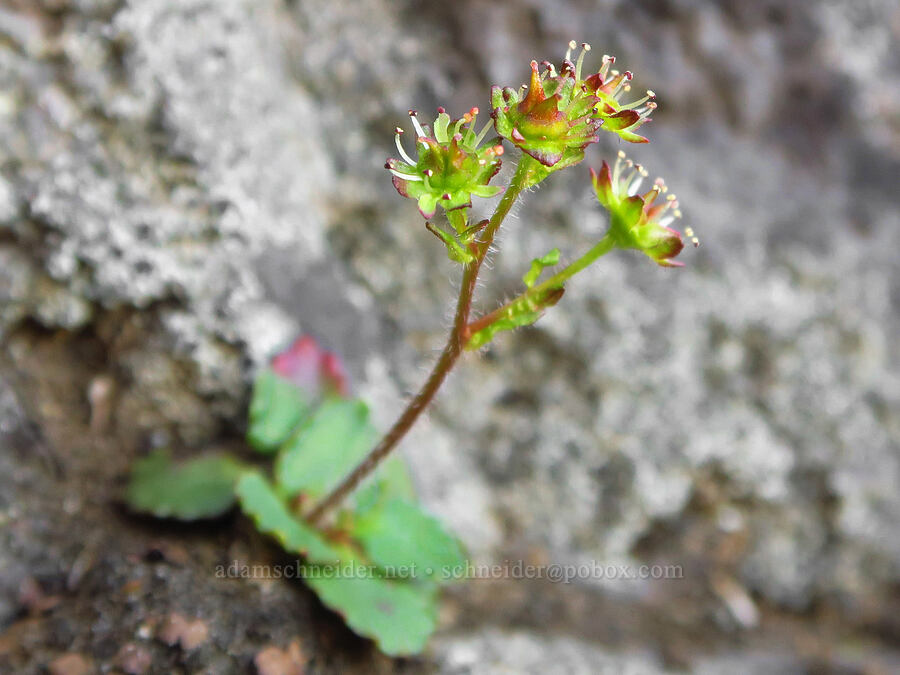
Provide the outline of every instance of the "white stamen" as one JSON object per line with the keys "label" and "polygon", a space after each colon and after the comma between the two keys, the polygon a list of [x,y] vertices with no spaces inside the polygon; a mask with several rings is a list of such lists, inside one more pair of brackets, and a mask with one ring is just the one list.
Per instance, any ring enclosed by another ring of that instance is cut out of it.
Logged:
{"label": "white stamen", "polygon": [[424,180],[418,176],[407,174],[391,169],[388,170],[395,176],[404,180],[416,182]]}
{"label": "white stamen", "polygon": [[613,170],[612,180],[611,181],[613,186],[618,190],[620,185],[620,177],[622,165],[622,161],[625,157],[625,154],[621,149],[618,153],[618,158],[614,165]]}
{"label": "white stamen", "polygon": [[576,81],[581,81],[581,75],[585,54],[591,49],[589,43],[582,43],[582,50],[577,60],[575,73],[575,77]]}
{"label": "white stamen", "polygon": [[409,115],[418,136],[421,137],[425,137],[426,133],[419,122],[417,118],[417,112],[414,110],[410,110]]}
{"label": "white stamen", "polygon": [[494,126],[494,122],[489,120],[475,138],[474,147],[476,147],[480,144],[490,128]]}
{"label": "white stamen", "polygon": [[418,163],[410,157],[406,152],[401,143],[400,139],[400,135],[402,132],[402,130],[398,128],[395,137],[395,143],[399,153],[405,162],[410,165],[414,166]]}
{"label": "white stamen", "polygon": [[643,180],[643,176],[639,175],[630,184],[627,191],[628,196],[634,196],[638,191]]}

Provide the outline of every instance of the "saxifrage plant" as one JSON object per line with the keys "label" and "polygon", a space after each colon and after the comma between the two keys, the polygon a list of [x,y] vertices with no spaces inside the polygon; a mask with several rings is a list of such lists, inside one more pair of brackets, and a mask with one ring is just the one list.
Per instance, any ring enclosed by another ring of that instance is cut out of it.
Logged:
{"label": "saxifrage plant", "polygon": [[[248,442],[258,453],[273,458],[270,471],[228,455],[210,455],[177,464],[162,450],[136,463],[125,498],[133,509],[158,516],[188,520],[218,516],[238,504],[262,532],[274,537],[287,551],[302,556],[304,581],[359,634],[373,638],[385,653],[396,655],[420,652],[435,627],[439,586],[459,578],[466,562],[461,543],[417,503],[403,459],[391,453],[430,402],[464,351],[482,348],[500,332],[531,324],[562,298],[567,281],[615,248],[638,250],[663,267],[675,267],[683,245],[681,234],[668,226],[681,217],[677,202],[660,178],[641,192],[647,171],[620,152],[611,167],[606,161],[589,175],[599,203],[609,212],[609,227],[596,244],[572,262],[546,275],[546,269],[559,266],[560,252],[556,248],[531,261],[523,277],[524,289],[518,296],[478,318],[471,317],[476,280],[500,227],[523,191],[584,160],[585,150],[607,131],[630,143],[647,143],[638,132],[657,106],[654,93],[627,102],[632,74],[613,69],[615,58],[604,55],[599,71],[583,77],[583,64],[590,47],[584,44],[576,62],[570,60],[574,42],[558,70],[551,64],[532,62],[530,82],[519,89],[492,87],[490,121],[477,129],[477,107],[455,120],[441,108],[432,124],[422,124],[414,110],[409,113],[415,133],[415,157],[404,148],[401,128],[396,129],[397,157],[385,164],[400,195],[415,200],[428,229],[446,246],[448,257],[463,269],[450,338],[426,382],[378,443],[365,403],[350,396],[342,362],[307,336],[299,339],[256,378],[249,413]],[[473,222],[469,216],[473,197],[490,198],[502,193],[490,219]],[[518,151],[513,172],[506,186],[492,185],[509,145]],[[440,209],[446,217],[445,226],[430,221]]]}

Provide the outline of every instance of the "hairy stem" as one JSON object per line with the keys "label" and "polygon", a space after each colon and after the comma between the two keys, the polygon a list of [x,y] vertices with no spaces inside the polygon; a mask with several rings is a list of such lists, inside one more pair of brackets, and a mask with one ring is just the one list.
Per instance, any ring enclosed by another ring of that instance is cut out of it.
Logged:
{"label": "hairy stem", "polygon": [[317,524],[324,515],[337,506],[385,459],[407,433],[431,401],[458,360],[468,335],[467,330],[477,278],[483,262],[499,228],[524,188],[531,168],[531,158],[524,154],[518,164],[512,179],[485,228],[473,244],[474,260],[465,265],[452,328],[447,342],[438,360],[420,391],[412,399],[391,428],[361,462],[325,497],[309,511],[305,518],[311,524]]}
{"label": "hairy stem", "polygon": [[464,334],[467,338],[501,319],[512,315],[518,311],[528,307],[544,296],[550,291],[561,288],[565,282],[579,272],[583,270],[615,247],[615,240],[607,234],[581,257],[544,281],[534,286],[495,310],[479,318],[466,326]]}

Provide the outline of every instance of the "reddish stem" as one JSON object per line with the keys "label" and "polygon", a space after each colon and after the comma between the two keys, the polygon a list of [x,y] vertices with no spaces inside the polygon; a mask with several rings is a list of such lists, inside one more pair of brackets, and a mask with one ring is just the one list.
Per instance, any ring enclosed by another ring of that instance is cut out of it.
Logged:
{"label": "reddish stem", "polygon": [[328,511],[339,505],[377,466],[398,444],[432,400],[459,358],[470,332],[468,322],[479,272],[497,231],[524,187],[528,172],[528,160],[523,156],[510,183],[490,220],[484,230],[479,241],[472,246],[475,260],[465,266],[452,329],[446,345],[426,382],[410,402],[390,429],[370,453],[325,497],[309,511],[305,518],[309,524],[317,524]]}

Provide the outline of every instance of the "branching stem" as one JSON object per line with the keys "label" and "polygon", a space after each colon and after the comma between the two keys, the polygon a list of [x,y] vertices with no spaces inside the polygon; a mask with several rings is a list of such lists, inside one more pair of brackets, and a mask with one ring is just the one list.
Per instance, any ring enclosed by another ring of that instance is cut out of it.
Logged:
{"label": "branching stem", "polygon": [[468,324],[465,331],[467,337],[491,325],[499,320],[512,315],[526,307],[533,304],[539,299],[546,296],[549,291],[562,288],[565,282],[573,276],[586,268],[615,247],[615,240],[607,234],[597,244],[587,251],[584,255],[544,281],[534,286],[500,307]]}
{"label": "branching stem", "polygon": [[528,183],[533,161],[528,155],[523,154],[512,178],[487,225],[472,244],[474,260],[465,265],[453,325],[447,343],[431,373],[419,392],[412,399],[391,428],[363,460],[325,497],[309,511],[305,518],[311,524],[316,524],[331,510],[340,504],[390,453],[407,433],[431,401],[458,360],[469,334],[468,325],[478,274],[496,234],[517,199]]}

